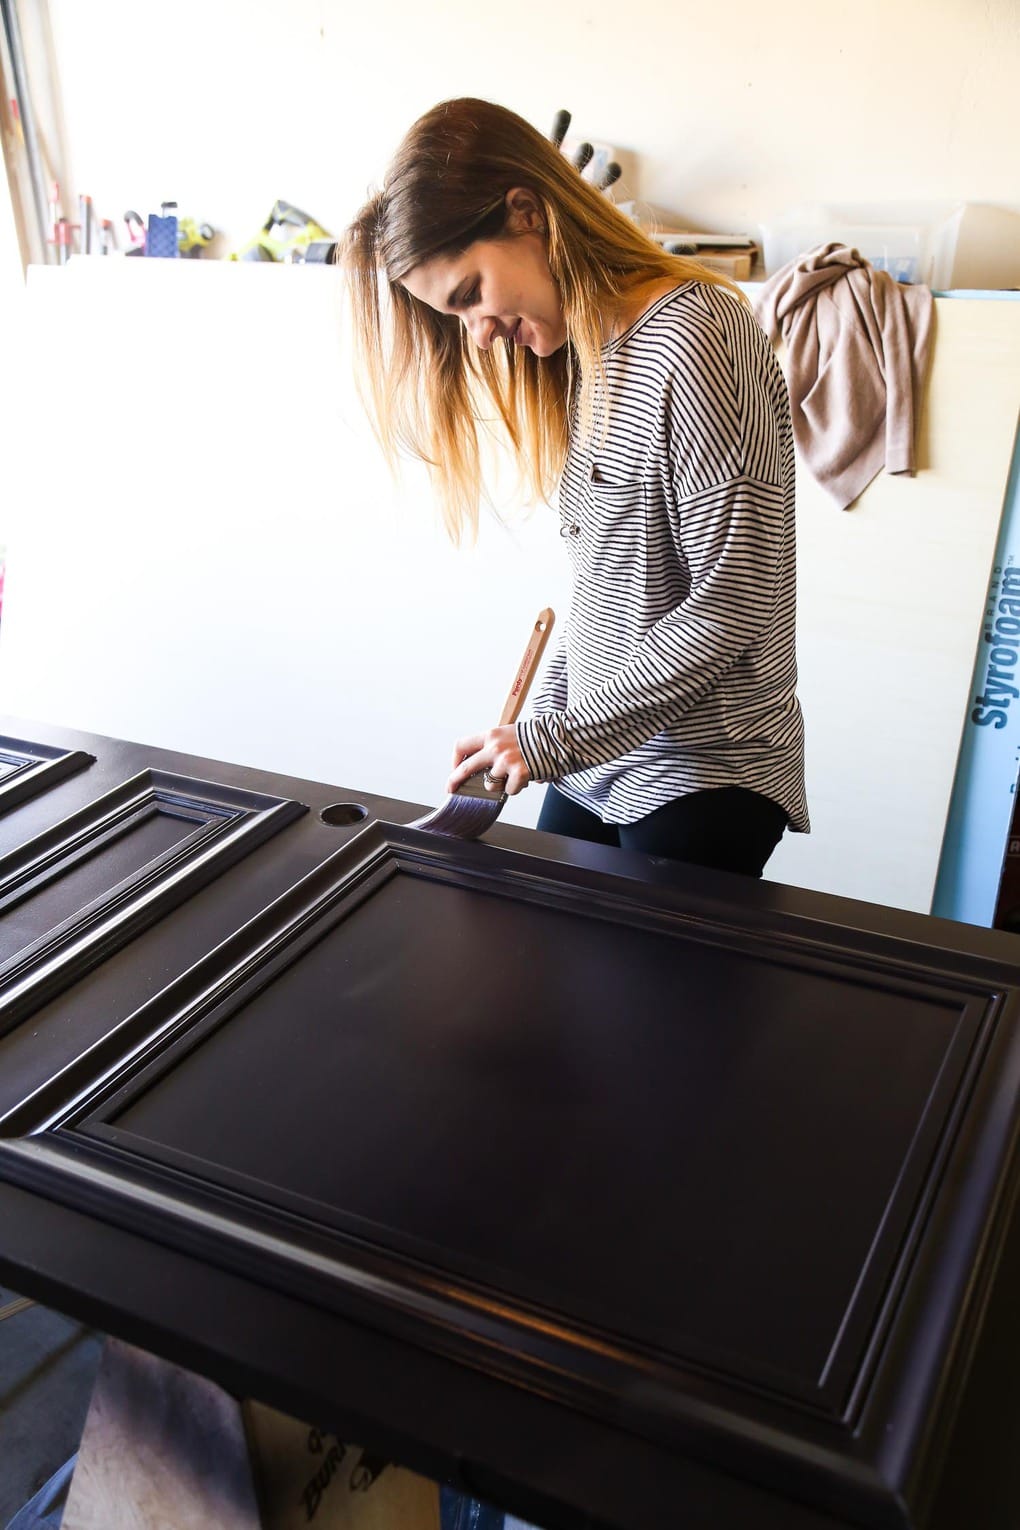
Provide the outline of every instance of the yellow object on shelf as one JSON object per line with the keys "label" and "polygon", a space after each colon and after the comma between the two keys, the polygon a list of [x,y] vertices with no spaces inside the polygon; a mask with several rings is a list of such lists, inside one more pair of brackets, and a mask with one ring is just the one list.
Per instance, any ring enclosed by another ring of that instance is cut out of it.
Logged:
{"label": "yellow object on shelf", "polygon": [[292,259],[313,241],[331,238],[328,232],[307,214],[285,201],[278,199],[265,223],[255,237],[229,258],[235,260],[284,262]]}

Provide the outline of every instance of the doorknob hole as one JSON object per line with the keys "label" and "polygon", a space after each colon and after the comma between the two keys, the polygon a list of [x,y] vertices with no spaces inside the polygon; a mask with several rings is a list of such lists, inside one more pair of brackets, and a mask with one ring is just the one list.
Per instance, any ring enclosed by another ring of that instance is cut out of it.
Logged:
{"label": "doorknob hole", "polygon": [[320,813],[320,820],[331,827],[345,827],[361,821],[368,816],[368,811],[363,805],[352,802],[340,802],[325,807]]}

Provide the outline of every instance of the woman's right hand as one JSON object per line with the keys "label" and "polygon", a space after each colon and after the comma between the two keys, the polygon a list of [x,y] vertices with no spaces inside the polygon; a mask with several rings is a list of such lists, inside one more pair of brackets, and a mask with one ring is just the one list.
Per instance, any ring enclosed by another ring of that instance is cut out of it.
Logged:
{"label": "woman's right hand", "polygon": [[495,727],[482,734],[471,735],[457,741],[453,756],[454,769],[447,784],[447,791],[452,793],[469,777],[481,771],[487,772],[486,786],[495,793],[504,792],[509,796],[516,795],[530,783],[530,771],[519,749],[516,726],[510,724]]}

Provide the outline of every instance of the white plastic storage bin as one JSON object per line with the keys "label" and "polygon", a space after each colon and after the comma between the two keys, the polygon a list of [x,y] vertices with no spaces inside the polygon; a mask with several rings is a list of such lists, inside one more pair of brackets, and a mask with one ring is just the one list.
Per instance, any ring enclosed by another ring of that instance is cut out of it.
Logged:
{"label": "white plastic storage bin", "polygon": [[761,227],[763,258],[769,275],[799,256],[820,245],[834,241],[854,248],[876,268],[887,271],[900,282],[932,284],[937,253],[942,254],[946,232],[955,210],[953,204],[925,205],[871,204],[835,205],[817,204],[795,208]]}

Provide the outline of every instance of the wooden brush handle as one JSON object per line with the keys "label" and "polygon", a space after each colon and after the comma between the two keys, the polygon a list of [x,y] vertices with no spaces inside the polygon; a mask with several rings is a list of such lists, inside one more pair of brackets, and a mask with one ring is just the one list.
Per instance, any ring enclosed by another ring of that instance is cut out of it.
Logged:
{"label": "wooden brush handle", "polygon": [[538,615],[524,654],[499,718],[499,726],[507,725],[516,721],[522,709],[555,621],[554,612],[549,608],[544,608]]}

